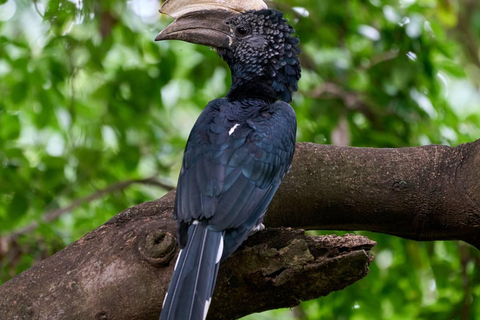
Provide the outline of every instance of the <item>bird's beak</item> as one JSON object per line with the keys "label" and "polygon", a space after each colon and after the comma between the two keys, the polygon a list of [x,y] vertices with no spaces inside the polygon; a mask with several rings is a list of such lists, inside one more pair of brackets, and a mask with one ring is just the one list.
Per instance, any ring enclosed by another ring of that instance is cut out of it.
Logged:
{"label": "bird's beak", "polygon": [[228,48],[232,42],[230,27],[224,22],[229,18],[237,14],[233,12],[224,10],[201,10],[199,11],[190,12],[184,15],[177,17],[176,20],[158,34],[154,41],[170,40],[172,39],[184,41],[197,44],[205,45],[217,48]]}

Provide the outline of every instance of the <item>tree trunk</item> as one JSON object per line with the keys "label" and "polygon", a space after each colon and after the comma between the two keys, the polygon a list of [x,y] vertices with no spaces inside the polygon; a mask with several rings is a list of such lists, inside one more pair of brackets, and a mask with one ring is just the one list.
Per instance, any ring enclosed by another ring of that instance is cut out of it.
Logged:
{"label": "tree trunk", "polygon": [[[298,145],[292,169],[274,198],[265,222],[270,227],[283,226],[312,229],[366,230],[386,233],[417,240],[455,239],[467,241],[480,249],[480,141],[455,147],[438,146],[392,149],[377,149],[325,146],[303,143]],[[157,319],[172,272],[176,254],[175,223],[172,218],[174,191],[160,199],[128,209],[50,258],[6,283],[0,287],[0,319]],[[345,287],[365,276],[372,258],[368,252],[375,243],[364,237],[349,235],[343,237],[329,236],[318,237],[306,236],[299,230],[279,228],[262,231],[254,235],[230,258],[221,267],[209,319],[234,319],[250,313],[281,307],[291,307],[303,300],[311,299]]]}

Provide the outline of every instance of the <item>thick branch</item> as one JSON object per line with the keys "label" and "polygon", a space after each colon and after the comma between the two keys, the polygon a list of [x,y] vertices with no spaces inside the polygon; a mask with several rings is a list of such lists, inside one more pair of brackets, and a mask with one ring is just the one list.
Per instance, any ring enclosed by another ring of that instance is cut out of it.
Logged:
{"label": "thick branch", "polygon": [[478,141],[453,147],[435,145],[418,147],[391,149],[340,147],[304,143],[298,144],[291,172],[286,177],[272,203],[266,218],[266,225],[272,227],[285,226],[308,229],[364,230],[385,233],[416,240],[464,240],[480,249],[480,139]]}
{"label": "thick branch", "polygon": [[[480,248],[479,234],[480,224],[480,141],[454,147],[434,146],[394,149],[355,148],[299,144],[292,169],[276,196],[267,215],[266,224],[271,227],[280,226],[315,229],[371,230],[418,240],[453,239],[464,240]],[[174,191],[161,199],[129,209],[60,252],[0,287],[0,319],[156,319],[173,269],[173,259],[176,254],[175,237],[175,224],[171,218],[173,206]],[[373,244],[367,239],[355,236],[312,238],[292,230],[276,230],[259,233],[250,238],[242,249],[225,262],[219,275],[218,286],[212,307],[211,318],[232,319],[248,313],[284,306],[293,306],[300,300],[306,300],[339,289],[365,276],[370,258],[366,252]]]}
{"label": "thick branch", "polygon": [[[171,219],[174,191],[161,199],[129,209],[60,252],[0,287],[0,319],[148,319],[158,319],[162,303],[173,269],[176,255],[175,222]],[[243,315],[273,308],[296,306],[301,300],[311,299],[345,287],[367,275],[371,258],[367,252],[375,243],[364,237],[349,235],[342,237],[329,236],[323,237],[305,236],[303,232],[291,229],[270,229],[252,236],[243,247],[222,265],[217,282],[217,287],[210,313],[211,319],[235,319]]]}

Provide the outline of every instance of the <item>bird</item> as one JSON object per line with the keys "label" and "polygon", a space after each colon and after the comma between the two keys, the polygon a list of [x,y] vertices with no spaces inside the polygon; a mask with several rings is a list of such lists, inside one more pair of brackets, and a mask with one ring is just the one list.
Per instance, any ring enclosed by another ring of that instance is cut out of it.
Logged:
{"label": "bird", "polygon": [[179,40],[213,47],[230,68],[232,83],[227,95],[209,102],[195,123],[188,138],[185,149],[175,197],[174,217],[177,222],[177,239],[180,250],[168,290],[163,303],[160,320],[178,320],[205,319],[211,302],[220,263],[232,254],[252,232],[264,229],[262,222],[269,205],[282,180],[290,169],[295,149],[297,123],[295,113],[290,104],[301,75],[299,39],[281,11],[265,8],[240,12],[210,8],[186,13],[179,17],[159,34],[155,40]]}

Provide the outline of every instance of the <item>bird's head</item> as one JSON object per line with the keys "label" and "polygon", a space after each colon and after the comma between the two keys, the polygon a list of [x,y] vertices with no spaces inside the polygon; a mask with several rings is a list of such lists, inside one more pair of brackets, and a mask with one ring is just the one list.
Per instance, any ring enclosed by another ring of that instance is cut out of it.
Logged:
{"label": "bird's head", "polygon": [[175,39],[214,47],[222,58],[228,63],[232,72],[232,87],[228,95],[229,98],[234,99],[244,96],[263,96],[270,100],[280,99],[287,102],[291,101],[292,93],[298,89],[297,84],[301,74],[299,58],[298,39],[293,36],[294,30],[287,22],[280,11],[269,9],[263,9],[240,13],[236,13],[224,10],[201,10],[188,13],[179,17],[156,37],[156,41],[162,40]]}

